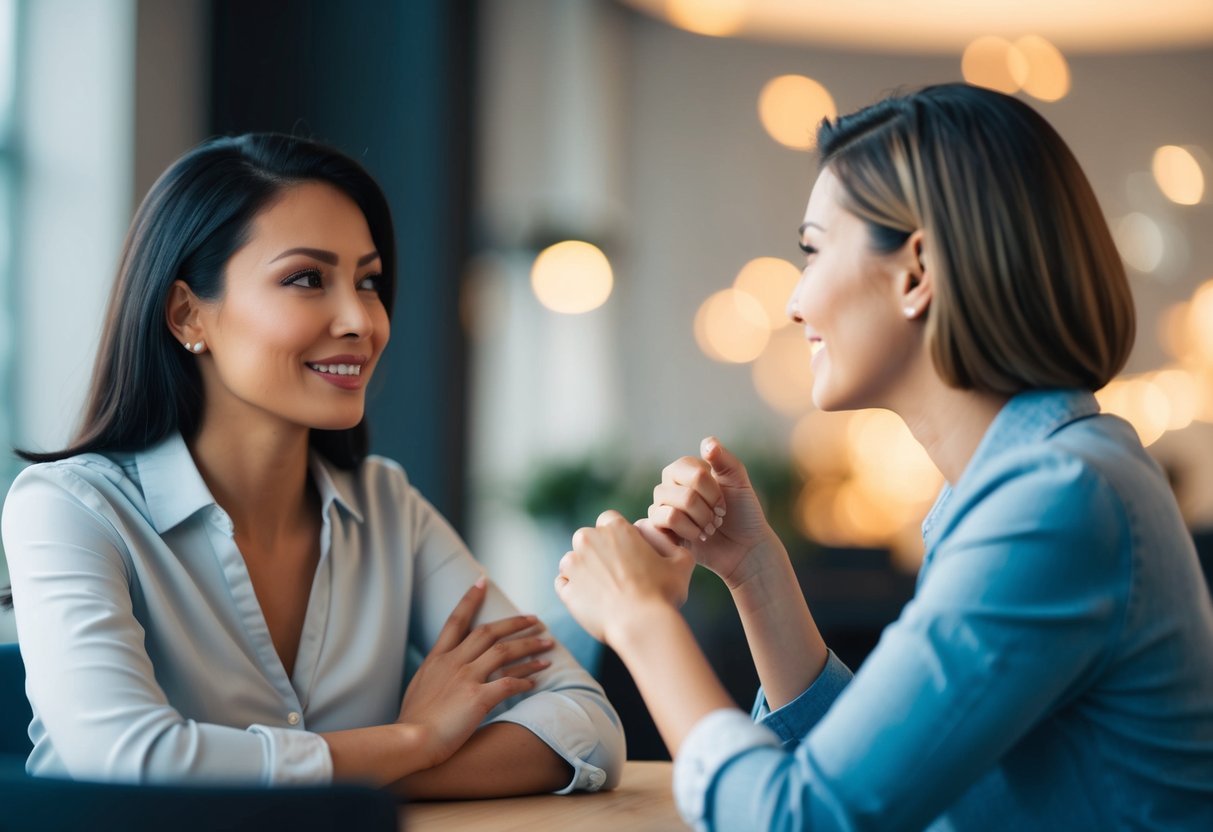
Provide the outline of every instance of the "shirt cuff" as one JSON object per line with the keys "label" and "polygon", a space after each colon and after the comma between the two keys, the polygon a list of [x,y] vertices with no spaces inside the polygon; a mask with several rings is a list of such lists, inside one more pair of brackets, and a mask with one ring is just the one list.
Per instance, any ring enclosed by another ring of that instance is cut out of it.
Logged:
{"label": "shirt cuff", "polygon": [[764,693],[760,687],[751,715],[753,720],[774,731],[785,746],[799,743],[826,713],[853,677],[852,671],[830,650],[825,667],[814,682],[794,700],[772,712],[766,702]]}
{"label": "shirt cuff", "polygon": [[254,724],[247,730],[262,739],[268,762],[268,771],[265,778],[265,786],[330,784],[333,774],[331,755],[327,742],[317,733]]}
{"label": "shirt cuff", "polygon": [[608,785],[608,772],[590,760],[598,760],[608,766],[608,761],[600,760],[603,755],[602,743],[593,723],[582,708],[569,696],[552,692],[541,692],[525,698],[507,711],[489,720],[488,724],[499,722],[508,722],[520,725],[535,734],[573,768],[573,777],[569,783],[554,794],[566,794],[576,791],[597,791]]}
{"label": "shirt cuff", "polygon": [[780,743],[775,734],[764,726],[757,725],[740,710],[730,708],[713,711],[698,721],[684,739],[674,764],[673,780],[675,801],[683,820],[698,829],[703,828],[708,792],[719,771],[733,758],[753,748],[764,747],[779,748]]}

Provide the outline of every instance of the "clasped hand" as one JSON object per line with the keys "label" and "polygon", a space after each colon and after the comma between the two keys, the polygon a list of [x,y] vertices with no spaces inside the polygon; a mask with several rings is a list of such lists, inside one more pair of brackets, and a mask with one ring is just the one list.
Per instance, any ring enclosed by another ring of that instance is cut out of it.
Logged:
{"label": "clasped hand", "polygon": [[711,436],[701,444],[701,458],[683,457],[664,468],[646,519],[630,524],[614,510],[602,513],[595,528],[582,528],[573,536],[572,549],[561,560],[556,583],[557,593],[575,618],[593,637],[614,644],[613,628],[622,626],[652,602],[678,607],[686,600],[691,573],[697,561],[720,576],[733,589],[763,564],[763,552],[780,550],[780,544],[769,526],[743,464]]}
{"label": "clasped hand", "polygon": [[543,627],[534,615],[521,615],[471,627],[472,622],[486,595],[487,584],[482,577],[468,591],[451,613],[429,654],[412,678],[403,698],[397,722],[411,724],[425,730],[429,768],[445,761],[464,744],[492,709],[510,697],[529,691],[537,684],[534,675],[551,665],[549,661],[533,657],[553,649],[554,640],[534,632]]}

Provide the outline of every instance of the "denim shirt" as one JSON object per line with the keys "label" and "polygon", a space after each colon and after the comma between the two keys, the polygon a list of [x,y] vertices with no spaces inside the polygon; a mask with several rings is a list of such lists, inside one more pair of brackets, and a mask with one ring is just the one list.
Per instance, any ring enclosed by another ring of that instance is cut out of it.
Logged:
{"label": "denim shirt", "polygon": [[926,551],[915,595],[854,677],[832,653],[822,674],[798,699],[770,713],[760,690],[752,720],[737,710],[715,711],[693,727],[675,763],[675,793],[684,818],[701,829],[931,830],[1213,829],[1213,607],[1191,542],[1164,474],[1144,451],[1129,424],[1099,412],[1093,396],[1084,391],[1034,391],[1016,396],[999,412],[957,484],[945,488],[923,524]]}
{"label": "denim shirt", "polygon": [[[354,471],[339,470],[313,453],[310,472],[322,503],[321,549],[291,674],[278,657],[227,514],[210,494],[183,439],[176,434],[154,447],[130,454],[86,455],[29,467],[14,481],[3,510],[3,537],[12,580],[19,642],[27,671],[27,694],[32,707],[30,774],[131,782],[227,782],[270,785],[327,783],[333,775],[329,749],[319,733],[393,723],[401,707],[409,645],[428,654],[452,608],[482,572],[458,536],[392,461],[370,456]],[[560,646],[545,655],[553,664],[536,676],[536,689],[498,705],[488,719],[527,727],[566,761],[574,774],[562,791],[607,789],[619,781],[625,753],[622,726],[598,683]],[[518,611],[492,583],[477,620],[494,620]]]}

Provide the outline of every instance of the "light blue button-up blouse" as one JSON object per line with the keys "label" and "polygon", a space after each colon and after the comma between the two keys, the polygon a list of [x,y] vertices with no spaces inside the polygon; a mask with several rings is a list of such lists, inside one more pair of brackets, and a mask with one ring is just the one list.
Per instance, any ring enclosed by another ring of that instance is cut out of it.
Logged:
{"label": "light blue button-up blouse", "polygon": [[955,488],[946,487],[924,523],[926,552],[915,596],[854,677],[832,654],[822,675],[798,699],[771,713],[760,693],[752,721],[739,711],[717,711],[698,722],[685,742],[675,766],[675,792],[684,817],[701,828],[721,830],[1060,830],[1213,830],[1213,608],[1196,556],[1162,470],[1147,456],[1129,424],[1099,412],[1093,395],[1077,391],[1046,391],[1017,395],[996,417]]}
{"label": "light blue button-up blouse", "polygon": [[[453,606],[482,572],[457,535],[392,462],[371,456],[355,471],[341,471],[314,454],[310,470],[322,502],[321,548],[293,673],[288,676],[276,652],[226,513],[215,503],[181,437],[176,434],[153,448],[132,454],[86,455],[26,468],[14,482],[3,509],[3,538],[14,592],[16,621],[32,708],[30,773],[116,781],[218,781],[271,784],[328,782],[333,773],[323,732],[394,722],[404,692],[408,644],[428,653]],[[537,735],[571,765],[575,776],[564,790],[594,790],[617,783],[625,754],[621,724],[598,684],[559,646],[534,691],[501,704],[488,720],[518,723]],[[515,607],[492,586],[478,619],[491,620],[517,614]]]}

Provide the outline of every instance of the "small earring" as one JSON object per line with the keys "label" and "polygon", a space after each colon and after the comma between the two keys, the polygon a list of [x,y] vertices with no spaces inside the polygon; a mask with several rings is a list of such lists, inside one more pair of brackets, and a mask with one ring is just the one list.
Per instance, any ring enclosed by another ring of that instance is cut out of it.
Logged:
{"label": "small earring", "polygon": [[202,352],[204,348],[204,342],[200,341],[194,344],[192,348],[192,353],[198,354]]}
{"label": "small earring", "polygon": [[903,313],[906,318],[910,320],[914,319],[918,313],[916,308],[912,306],[907,306],[903,308]]}

